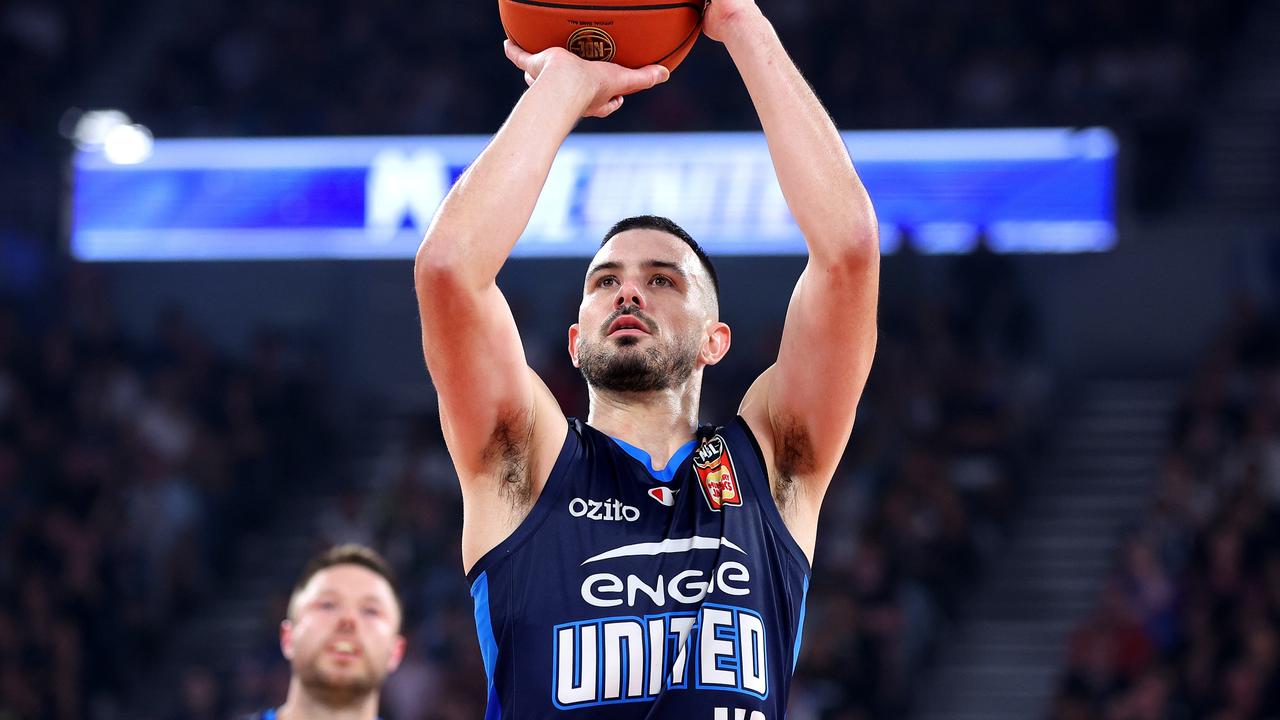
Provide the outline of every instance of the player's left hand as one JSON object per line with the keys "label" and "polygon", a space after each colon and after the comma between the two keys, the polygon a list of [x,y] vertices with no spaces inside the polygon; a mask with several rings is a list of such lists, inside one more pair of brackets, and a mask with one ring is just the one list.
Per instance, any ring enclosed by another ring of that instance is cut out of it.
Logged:
{"label": "player's left hand", "polygon": [[725,42],[738,28],[747,23],[763,19],[763,15],[755,0],[707,0],[704,10],[703,21],[703,31],[706,36],[719,42]]}

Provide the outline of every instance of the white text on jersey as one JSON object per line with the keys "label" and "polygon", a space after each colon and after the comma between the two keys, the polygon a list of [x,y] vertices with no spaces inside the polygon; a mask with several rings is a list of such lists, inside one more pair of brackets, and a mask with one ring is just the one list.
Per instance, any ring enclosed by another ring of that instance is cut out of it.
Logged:
{"label": "white text on jersey", "polygon": [[585,517],[590,520],[628,522],[636,522],[640,516],[639,508],[622,504],[620,501],[613,499],[602,501],[574,498],[569,505],[569,513],[576,518]]}
{"label": "white text on jersey", "polygon": [[610,573],[597,573],[586,578],[581,587],[581,595],[584,601],[595,607],[604,608],[618,607],[625,603],[628,607],[636,607],[638,595],[642,594],[659,607],[667,606],[669,598],[672,602],[688,605],[696,605],[717,589],[726,595],[745,596],[750,594],[750,572],[746,566],[737,562],[729,561],[721,564],[709,574],[703,570],[691,569],[679,573],[666,580],[663,575],[658,575],[655,582],[649,583],[635,575],[627,575],[625,579]]}
{"label": "white text on jersey", "polygon": [[741,693],[763,699],[768,696],[767,644],[762,616],[745,608],[707,603],[698,613],[678,612],[640,617],[619,617],[559,625],[554,628],[553,701],[558,709],[574,709],[601,705],[651,700],[665,691],[693,689]]}

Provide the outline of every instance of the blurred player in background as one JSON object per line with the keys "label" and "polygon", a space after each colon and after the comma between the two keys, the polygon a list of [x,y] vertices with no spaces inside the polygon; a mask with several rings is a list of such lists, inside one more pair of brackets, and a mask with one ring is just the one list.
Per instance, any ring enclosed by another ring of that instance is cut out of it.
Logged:
{"label": "blurred player in background", "polygon": [[444,201],[419,251],[415,269],[426,361],[439,395],[442,426],[464,495],[463,551],[490,688],[488,718],[674,718],[694,720],[782,720],[799,645],[820,505],[849,437],[876,345],[879,254],[876,218],[838,131],[753,0],[714,0],[704,14],[704,32],[728,48],[759,113],[783,193],[809,247],[809,261],[791,299],[777,362],[746,392],[737,418],[720,426],[698,427],[702,373],[729,352],[731,332],[719,319],[719,291],[713,265],[695,241],[669,219],[650,217],[626,219],[609,232],[587,272],[578,322],[569,329],[569,355],[586,379],[590,396],[589,422],[567,421],[552,394],[526,363],[518,330],[495,279],[531,216],[557,151],[580,117],[606,117],[621,108],[624,96],[666,81],[667,70],[587,62],[558,47],[531,56],[509,41],[505,50],[530,85],[506,123]]}
{"label": "blurred player in background", "polygon": [[293,671],[285,704],[257,715],[251,720],[374,720],[377,716],[380,692],[387,676],[399,666],[404,654],[406,642],[401,634],[402,607],[391,568],[384,558],[374,551],[359,545],[340,545],[310,560],[290,596],[287,618],[281,623],[280,646]]}

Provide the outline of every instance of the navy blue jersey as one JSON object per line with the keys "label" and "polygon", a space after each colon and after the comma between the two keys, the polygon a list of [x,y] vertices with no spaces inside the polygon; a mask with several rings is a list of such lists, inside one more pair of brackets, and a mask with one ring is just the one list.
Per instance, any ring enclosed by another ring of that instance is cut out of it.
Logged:
{"label": "navy blue jersey", "polygon": [[590,719],[783,720],[800,641],[809,574],[807,559],[784,525],[774,502],[759,447],[742,418],[719,430],[705,429],[670,460],[665,471],[653,471],[647,454],[575,420],[540,498],[517,530],[478,562],[468,575],[489,686],[487,720],[529,720],[554,717]]}

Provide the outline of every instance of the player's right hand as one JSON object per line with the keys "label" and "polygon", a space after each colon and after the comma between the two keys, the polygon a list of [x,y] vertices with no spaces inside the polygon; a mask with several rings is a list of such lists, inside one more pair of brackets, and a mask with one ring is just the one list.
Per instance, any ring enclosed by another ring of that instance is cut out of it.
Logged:
{"label": "player's right hand", "polygon": [[624,96],[649,89],[667,80],[671,73],[662,65],[653,65],[638,69],[631,69],[609,62],[587,61],[560,47],[551,48],[536,54],[530,54],[510,40],[506,40],[503,45],[506,55],[516,67],[523,71],[526,83],[531,87],[540,76],[554,74],[569,78],[581,89],[584,100],[580,113],[585,117],[605,117],[617,111],[623,103]]}

